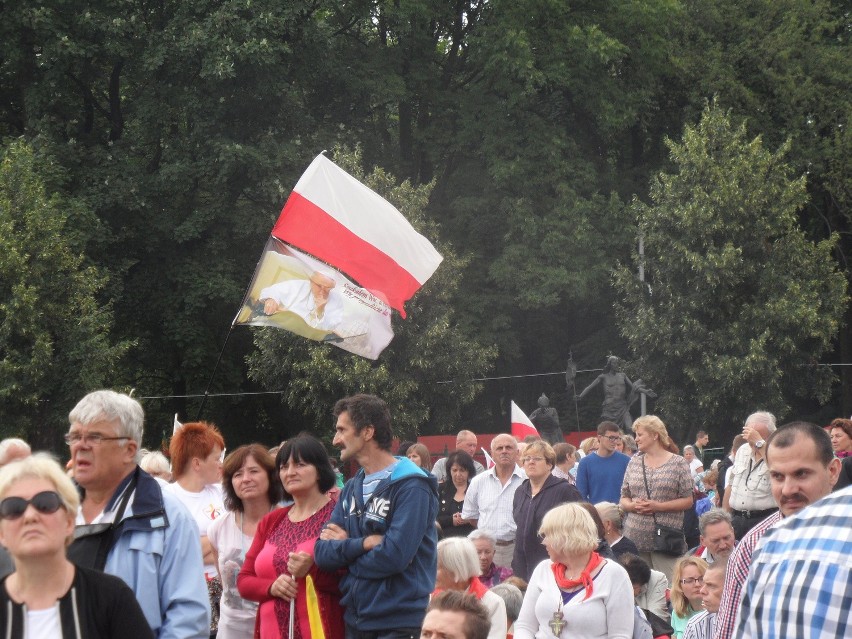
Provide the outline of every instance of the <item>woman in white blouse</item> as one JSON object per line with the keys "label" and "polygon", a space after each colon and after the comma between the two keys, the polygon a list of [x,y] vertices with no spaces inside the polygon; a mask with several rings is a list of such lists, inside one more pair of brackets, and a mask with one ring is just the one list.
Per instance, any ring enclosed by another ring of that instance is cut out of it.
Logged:
{"label": "woman in white blouse", "polygon": [[631,639],[633,632],[633,590],[626,570],[614,561],[602,558],[595,550],[599,544],[596,525],[589,513],[576,503],[567,503],[553,509],[545,515],[539,532],[550,558],[540,563],[531,576],[519,617],[515,624],[515,639],[605,639]]}

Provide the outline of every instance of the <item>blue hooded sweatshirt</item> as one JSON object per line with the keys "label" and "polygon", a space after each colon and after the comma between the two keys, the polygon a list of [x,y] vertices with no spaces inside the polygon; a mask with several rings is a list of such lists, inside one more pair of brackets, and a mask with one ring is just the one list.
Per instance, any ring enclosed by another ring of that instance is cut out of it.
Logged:
{"label": "blue hooded sweatshirt", "polygon": [[[322,570],[331,571],[349,568],[340,584],[346,624],[360,631],[370,631],[421,627],[430,595],[434,589],[437,566],[437,533],[435,524],[438,508],[437,480],[406,458],[397,458],[399,462],[390,476],[379,483],[367,503],[363,503],[363,482],[365,475],[363,468],[344,487],[329,521],[344,529],[349,537],[344,540],[317,540],[315,547],[315,561]],[[363,550],[363,538],[374,534],[383,535],[383,542],[369,551]]]}

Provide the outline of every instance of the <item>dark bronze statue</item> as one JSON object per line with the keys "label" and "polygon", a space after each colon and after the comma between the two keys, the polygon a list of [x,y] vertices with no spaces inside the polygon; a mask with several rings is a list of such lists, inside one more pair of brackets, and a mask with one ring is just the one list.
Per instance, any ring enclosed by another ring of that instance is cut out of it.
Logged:
{"label": "dark bronze statue", "polygon": [[600,420],[614,422],[627,431],[631,428],[633,420],[629,411],[630,406],[634,403],[642,392],[652,398],[656,397],[655,393],[645,387],[641,380],[637,380],[634,384],[619,368],[619,361],[617,357],[610,356],[601,374],[576,397],[577,402],[581,400],[590,392],[599,385],[603,385],[604,397]]}
{"label": "dark bronze statue", "polygon": [[538,407],[530,415],[530,420],[538,431],[541,438],[551,444],[560,443],[565,441],[560,425],[558,413],[556,409],[549,406],[549,398],[543,393],[538,400]]}

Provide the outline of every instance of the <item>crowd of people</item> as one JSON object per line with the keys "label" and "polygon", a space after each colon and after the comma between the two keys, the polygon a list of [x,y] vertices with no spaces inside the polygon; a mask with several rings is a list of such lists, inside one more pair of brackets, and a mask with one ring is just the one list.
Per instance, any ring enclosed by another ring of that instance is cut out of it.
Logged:
{"label": "crowd of people", "polygon": [[395,451],[390,407],[380,398],[362,394],[340,399],[334,407],[336,448],[341,462],[359,469],[344,485],[324,444],[303,433],[271,449],[254,442],[226,453],[226,442],[214,424],[186,423],[172,436],[168,457],[141,451],[144,415],[138,401],[114,391],[96,391],[83,398],[69,413],[67,468],[46,452],[33,453],[21,439],[0,442],[0,627],[13,639],[87,637],[362,639],[644,638],[723,639],[734,637],[846,637],[852,596],[852,420],[837,419],[827,429],[803,421],[777,426],[770,412],[752,413],[723,460],[705,459],[709,435],[700,431],[694,444],[679,449],[659,416],[640,416],[629,435],[607,420],[580,446],[501,434],[490,441],[492,467],[476,462],[477,434],[460,430],[456,449],[433,465],[429,449],[420,442]]}

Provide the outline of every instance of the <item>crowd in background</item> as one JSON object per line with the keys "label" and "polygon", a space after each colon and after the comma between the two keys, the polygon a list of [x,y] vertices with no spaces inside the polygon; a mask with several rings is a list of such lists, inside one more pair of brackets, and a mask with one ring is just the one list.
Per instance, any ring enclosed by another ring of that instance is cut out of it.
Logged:
{"label": "crowd in background", "polygon": [[[851,543],[847,521],[852,517],[852,420],[838,419],[825,428],[798,421],[778,427],[769,412],[752,413],[722,460],[704,458],[710,435],[700,431],[694,444],[678,448],[658,416],[639,417],[628,434],[606,420],[577,448],[565,442],[498,434],[490,443],[490,468],[477,463],[478,435],[464,429],[457,434],[456,449],[433,464],[428,447],[413,441],[394,450],[389,407],[375,396],[357,395],[338,401],[334,442],[342,463],[356,464],[360,470],[346,483],[321,441],[304,433],[271,449],[251,443],[230,451],[216,426],[202,421],[183,425],[172,438],[168,455],[140,450],[143,413],[136,400],[107,390],[84,397],[70,413],[68,468],[17,439],[0,442],[0,600],[0,625],[8,637],[262,637],[375,639],[438,638],[442,632],[423,623],[431,597],[481,617],[488,638],[649,637],[701,638],[844,636],[849,615]],[[799,615],[772,616],[766,610],[802,610]],[[449,595],[458,592],[476,604]]]}

